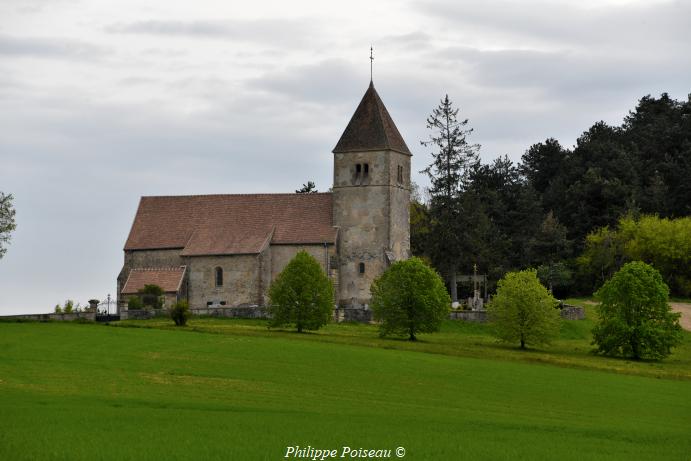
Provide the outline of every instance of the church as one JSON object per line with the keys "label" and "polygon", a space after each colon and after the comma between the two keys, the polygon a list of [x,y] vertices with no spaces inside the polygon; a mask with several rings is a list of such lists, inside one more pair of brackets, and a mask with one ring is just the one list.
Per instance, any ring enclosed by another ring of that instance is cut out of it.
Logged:
{"label": "church", "polygon": [[333,151],[333,189],[328,193],[256,194],[170,196],[142,196],[124,250],[124,263],[117,279],[118,311],[126,315],[127,301],[148,283],[163,287],[166,307],[178,300],[187,299],[191,308],[245,307],[266,305],[269,285],[300,250],[306,251],[317,260],[333,282],[338,307],[365,308],[370,300],[370,285],[392,262],[410,257],[410,236],[409,213],[411,153],[371,81],[369,86]]}

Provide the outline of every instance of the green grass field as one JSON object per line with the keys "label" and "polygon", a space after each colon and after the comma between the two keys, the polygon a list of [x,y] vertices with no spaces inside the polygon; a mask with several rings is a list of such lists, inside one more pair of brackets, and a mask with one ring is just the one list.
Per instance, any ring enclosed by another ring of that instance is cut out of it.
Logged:
{"label": "green grass field", "polygon": [[637,363],[593,356],[589,352],[589,321],[567,322],[553,348],[524,352],[494,343],[485,326],[446,321],[442,333],[422,336],[419,343],[378,339],[373,325],[330,325],[314,335],[268,330],[261,321],[194,319],[186,329],[168,327],[169,321],[119,322],[128,328],[87,324],[51,323],[0,323],[0,460],[82,459],[221,459],[226,460],[285,459],[286,447],[296,445],[340,449],[344,446],[383,449],[406,448],[406,459],[574,459],[690,459],[691,448],[691,334],[673,356],[660,363]]}

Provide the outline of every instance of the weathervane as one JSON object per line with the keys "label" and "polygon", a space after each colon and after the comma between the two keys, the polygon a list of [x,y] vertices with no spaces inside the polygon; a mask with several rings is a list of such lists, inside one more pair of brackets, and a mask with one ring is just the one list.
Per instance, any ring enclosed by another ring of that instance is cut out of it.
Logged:
{"label": "weathervane", "polygon": [[370,73],[370,80],[372,84],[373,78],[373,48],[371,45],[370,50],[370,62],[371,60]]}

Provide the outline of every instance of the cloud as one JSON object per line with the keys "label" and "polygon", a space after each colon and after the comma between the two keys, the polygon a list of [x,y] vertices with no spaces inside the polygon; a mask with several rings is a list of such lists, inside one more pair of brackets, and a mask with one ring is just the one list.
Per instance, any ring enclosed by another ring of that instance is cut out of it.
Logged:
{"label": "cloud", "polygon": [[419,2],[415,5],[417,10],[426,15],[431,16],[459,30],[467,32],[469,37],[482,33],[492,34],[496,42],[520,44],[526,47],[542,46],[551,49],[567,46],[578,48],[618,46],[624,46],[619,50],[633,52],[636,45],[651,50],[663,45],[678,44],[687,44],[691,36],[691,30],[688,26],[688,19],[691,15],[691,3],[675,1],[621,5],[598,5],[597,7],[544,1],[512,2],[504,0],[491,0],[483,2],[461,2],[440,0],[433,3]]}
{"label": "cloud", "polygon": [[151,20],[111,24],[105,28],[107,33],[138,34],[205,39],[216,39],[231,40],[280,45],[302,43],[307,43],[316,32],[314,22],[303,19],[259,19],[255,20],[207,20],[189,21]]}
{"label": "cloud", "polygon": [[347,102],[352,103],[354,95],[360,92],[364,93],[369,76],[362,72],[357,72],[355,66],[345,60],[329,59],[317,63],[299,66],[289,66],[277,72],[268,72],[259,77],[248,80],[247,86],[252,89],[282,95],[296,101],[309,102],[324,105]]}
{"label": "cloud", "polygon": [[97,59],[105,55],[111,53],[109,49],[86,42],[82,41],[59,37],[48,38],[40,37],[20,37],[5,35],[0,35],[0,55],[10,56],[66,59],[87,60]]}

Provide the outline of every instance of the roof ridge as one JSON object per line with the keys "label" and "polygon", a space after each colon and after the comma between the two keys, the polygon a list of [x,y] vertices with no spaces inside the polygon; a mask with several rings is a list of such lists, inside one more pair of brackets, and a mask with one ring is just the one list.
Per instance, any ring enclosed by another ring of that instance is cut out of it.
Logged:
{"label": "roof ridge", "polygon": [[260,196],[306,196],[327,195],[331,195],[333,192],[323,192],[301,193],[292,192],[294,193],[242,193],[220,194],[200,194],[178,195],[153,195],[141,196],[141,198],[159,198],[182,197],[210,197],[249,196],[255,197]]}
{"label": "roof ridge", "polygon": [[131,271],[175,271],[184,270],[186,266],[184,265],[180,265],[182,266],[168,267],[142,267],[132,268]]}

